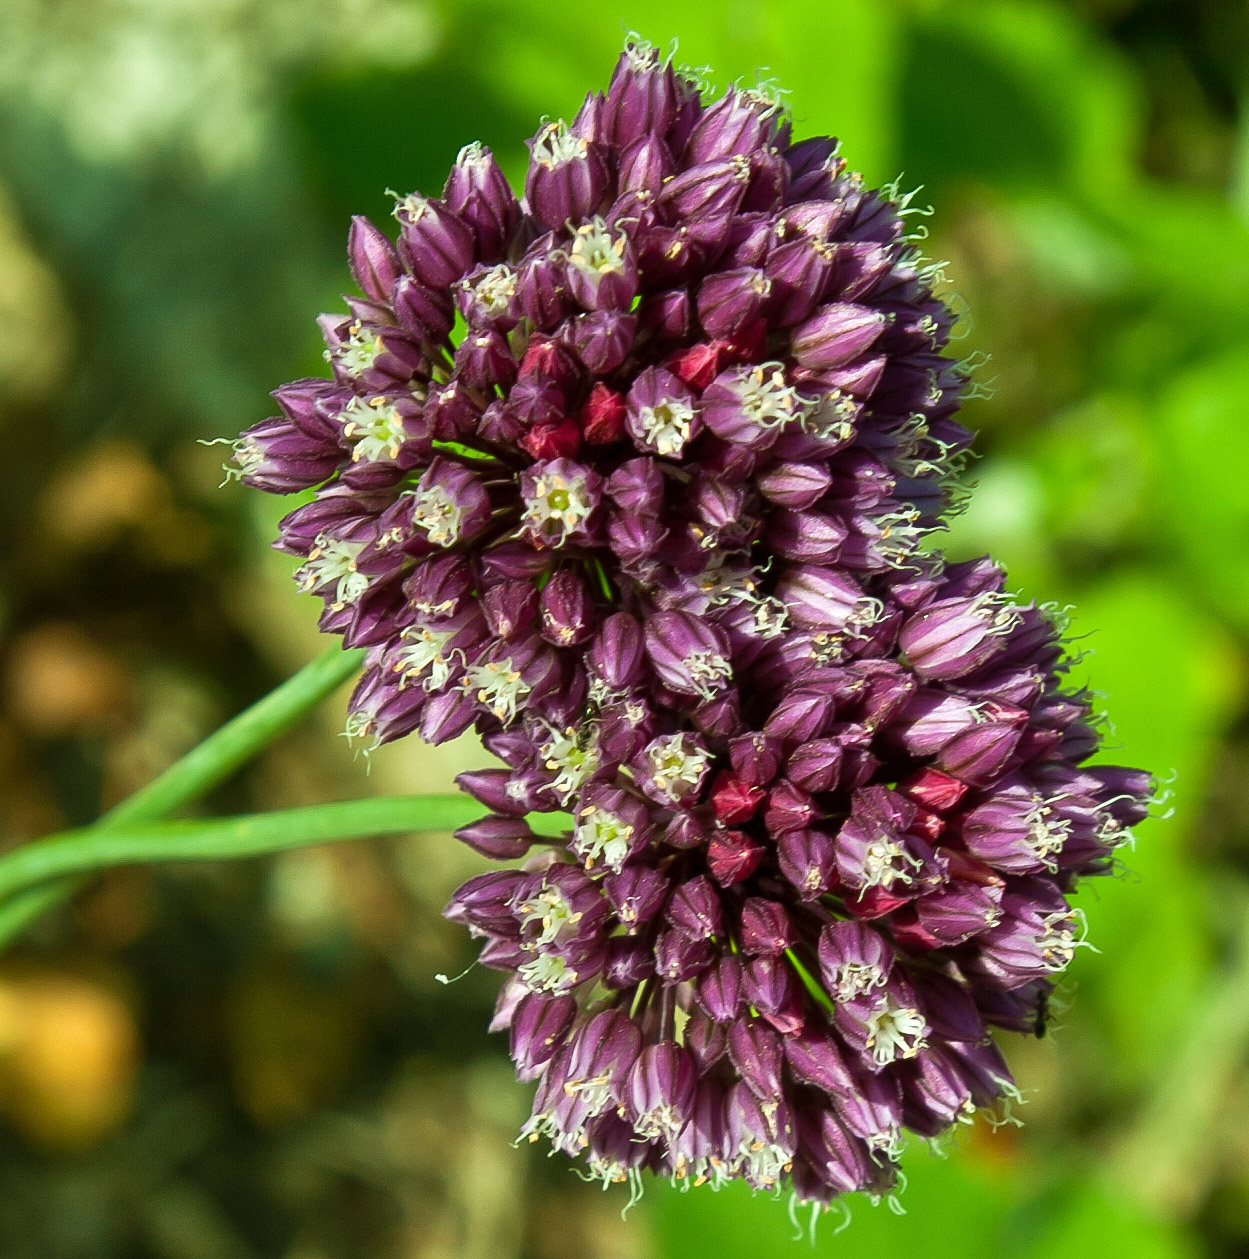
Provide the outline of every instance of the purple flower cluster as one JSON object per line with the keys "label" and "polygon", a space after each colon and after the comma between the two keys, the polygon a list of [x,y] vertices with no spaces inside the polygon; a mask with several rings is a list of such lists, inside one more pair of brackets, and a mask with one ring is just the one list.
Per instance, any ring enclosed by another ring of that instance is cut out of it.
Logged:
{"label": "purple flower cluster", "polygon": [[[546,123],[532,140],[524,200],[517,199],[488,150],[463,149],[440,198],[399,198],[397,245],[363,218],[353,222],[349,258],[362,295],[322,322],[333,379],[302,380],[276,391],[282,414],[246,432],[235,448],[240,478],[270,492],[316,491],[282,522],[278,547],[302,558],[298,581],[325,601],[321,626],[370,653],[351,705],[350,733],[371,746],[412,732],[439,743],[474,726],[504,766],[462,775],[462,786],[491,811],[458,837],[486,857],[519,863],[469,880],[446,911],[483,942],[480,961],[508,973],[493,1027],[509,1031],[518,1075],[539,1085],[527,1133],[586,1161],[592,1176],[635,1183],[643,1168],[689,1183],[791,1185],[800,1201],[827,1204],[845,1192],[889,1193],[903,1129],[933,1137],[1014,1089],[989,1028],[1032,1030],[1083,932],[1065,897],[1081,874],[1101,873],[1145,809],[1151,783],[1139,771],[1083,765],[1097,746],[1086,697],[1063,689],[1063,651],[1050,613],[1010,599],[992,562],[949,564],[918,546],[940,524],[969,434],[954,418],[966,380],[945,350],[951,319],[904,228],[904,204],[864,186],[825,137],[793,142],[784,112],[766,91],[734,89],[713,102],[649,46],[628,46],[605,94],[591,94],[572,124]],[[526,815],[565,811],[572,824],[557,841],[534,834]]]}

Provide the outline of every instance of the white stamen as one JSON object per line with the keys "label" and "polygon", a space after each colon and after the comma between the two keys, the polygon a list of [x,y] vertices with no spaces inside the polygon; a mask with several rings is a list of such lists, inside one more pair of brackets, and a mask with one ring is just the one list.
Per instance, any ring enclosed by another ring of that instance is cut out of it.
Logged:
{"label": "white stamen", "polygon": [[678,398],[663,399],[653,406],[644,406],[639,409],[639,420],[645,439],[658,455],[670,457],[679,455],[690,438],[695,412],[690,404]]}
{"label": "white stamen", "polygon": [[496,718],[506,725],[515,719],[519,705],[529,693],[530,687],[508,657],[502,660],[476,665],[469,668],[461,680],[461,685],[465,692],[479,703],[486,705]]}
{"label": "white stamen", "polygon": [[613,233],[601,217],[597,216],[578,227],[568,254],[568,262],[579,270],[591,275],[620,274],[624,269],[624,257],[627,240],[625,233]]}
{"label": "white stamen", "polygon": [[428,691],[440,690],[449,680],[453,666],[453,659],[444,654],[444,648],[455,635],[455,630],[437,631],[422,625],[414,625],[404,630],[401,635],[404,645],[396,651],[395,671],[402,673],[405,681],[421,678],[423,687]]}
{"label": "white stamen", "polygon": [[559,955],[542,953],[519,967],[518,973],[532,992],[561,992],[575,985],[578,979],[577,972],[568,966]]}
{"label": "white stamen", "polygon": [[562,119],[545,125],[536,137],[531,151],[533,160],[547,167],[552,167],[583,157],[587,149],[587,142],[569,131],[566,123]]}
{"label": "white stamen", "polygon": [[488,317],[500,316],[506,313],[516,293],[517,279],[515,271],[506,264],[498,264],[487,271],[473,283],[464,282],[472,293],[475,301]]}
{"label": "white stamen", "polygon": [[315,544],[306,561],[296,573],[296,580],[300,588],[305,591],[316,589],[330,583],[336,583],[333,608],[338,609],[358,599],[368,588],[369,578],[357,571],[356,562],[364,547],[363,543],[341,541],[322,534],[315,539]]}
{"label": "white stamen", "polygon": [[921,861],[909,853],[900,844],[882,834],[870,843],[865,850],[863,861],[865,888],[879,885],[889,889],[896,881],[910,885],[914,880],[909,870],[918,870],[922,865]]}
{"label": "white stamen", "polygon": [[397,409],[382,397],[374,397],[367,402],[354,396],[339,416],[346,437],[355,441],[352,457],[354,461],[372,461],[384,458],[395,459],[407,436],[403,420]]}
{"label": "white stamen", "polygon": [[599,766],[598,727],[590,723],[575,729],[571,728],[561,731],[549,727],[550,737],[540,748],[545,768],[558,774],[549,787],[562,803],[567,803]]}
{"label": "white stamen", "polygon": [[600,863],[618,873],[629,852],[636,828],[626,823],[617,815],[593,805],[583,808],[578,817],[571,845],[573,849],[583,860],[588,870]]}
{"label": "white stamen", "polygon": [[384,349],[381,335],[371,332],[365,332],[360,320],[355,320],[348,328],[348,336],[333,352],[326,350],[324,356],[327,361],[334,361],[351,376],[357,376],[371,369]]}
{"label": "white stamen", "polygon": [[660,791],[676,800],[682,799],[700,785],[710,763],[710,754],[704,749],[693,744],[685,734],[678,733],[657,738],[648,746],[646,755],[652,781]]}
{"label": "white stamen", "polygon": [[890,993],[885,992],[877,1008],[867,1020],[868,1033],[866,1043],[876,1063],[882,1066],[901,1058],[907,1059],[915,1056],[927,1043],[928,1026],[923,1015],[914,1008],[901,1006]]}
{"label": "white stamen", "polygon": [[435,484],[416,492],[416,503],[413,515],[414,525],[427,531],[429,541],[436,546],[447,547],[454,545],[458,538],[463,516],[463,510],[442,485]]}
{"label": "white stamen", "polygon": [[548,470],[535,478],[532,489],[528,494],[523,523],[538,540],[547,545],[560,546],[585,523],[594,508],[594,503],[590,496],[583,476],[567,477]]}
{"label": "white stamen", "polygon": [[743,377],[735,381],[730,387],[737,396],[742,410],[758,427],[765,429],[780,427],[792,421],[802,422],[815,404],[799,395],[794,388],[786,383],[783,365],[776,362],[768,362],[754,367]]}

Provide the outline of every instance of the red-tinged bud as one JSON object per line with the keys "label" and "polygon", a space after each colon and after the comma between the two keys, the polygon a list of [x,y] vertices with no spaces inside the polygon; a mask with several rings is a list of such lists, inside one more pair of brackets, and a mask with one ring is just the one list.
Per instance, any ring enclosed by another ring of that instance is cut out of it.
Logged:
{"label": "red-tinged bud", "polygon": [[536,461],[575,459],[581,449],[582,434],[576,421],[569,416],[556,423],[538,425],[528,430],[518,441],[519,446]]}
{"label": "red-tinged bud", "polygon": [[917,804],[939,813],[945,813],[955,808],[964,797],[968,789],[967,784],[956,778],[927,766],[899,782],[898,791]]}
{"label": "red-tinged bud", "polygon": [[766,797],[766,793],[762,788],[750,785],[722,770],[713,785],[710,798],[717,820],[727,826],[738,826],[750,820]]}
{"label": "red-tinged bud", "polygon": [[614,444],[625,436],[626,405],[623,397],[601,382],[594,383],[578,417],[584,439],[588,444],[598,446]]}
{"label": "red-tinged bud", "polygon": [[740,830],[716,831],[708,842],[707,851],[707,864],[712,877],[724,888],[748,879],[758,867],[764,855],[764,849]]}

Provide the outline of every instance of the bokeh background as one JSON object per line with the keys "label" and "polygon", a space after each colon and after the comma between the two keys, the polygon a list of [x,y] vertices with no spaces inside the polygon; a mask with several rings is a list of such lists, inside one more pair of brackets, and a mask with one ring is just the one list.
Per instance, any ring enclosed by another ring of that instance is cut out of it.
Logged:
{"label": "bokeh background", "polygon": [[[1173,816],[1143,825],[1126,874],[1082,893],[1095,944],[1074,963],[1054,1034],[1007,1048],[1029,1100],[1023,1129],[970,1128],[945,1158],[913,1150],[903,1218],[862,1203],[841,1237],[824,1224],[813,1253],[1182,1258],[1249,1254],[1249,79],[1249,7],[1241,0],[1068,0],[1067,4],[921,0],[655,0],[576,7],[530,0],[2,0],[0,36],[0,842],[7,846],[94,817],[317,652],[314,604],[292,591],[289,561],[266,550],[281,504],[219,480],[223,452],[196,439],[232,436],[268,413],[270,387],[321,368],[313,315],[338,303],[349,214],[387,215],[386,187],[434,192],[463,143],[485,140],[515,175],[540,115],[565,116],[608,72],[629,28],[728,81],[764,69],[789,88],[799,130],[832,132],[873,182],[902,176],[936,206],[929,245],[966,310],[964,352],[992,356],[965,416],[980,432],[975,494],[948,539],[958,556],[992,551],[1026,595],[1071,605],[1084,676],[1104,697],[1112,756],[1154,769],[1173,786]],[[443,835],[293,852],[268,862],[113,873],[0,960],[0,1253],[7,1259],[756,1259],[803,1254],[781,1201],[656,1187],[622,1220],[623,1195],[583,1184],[560,1162],[509,1145],[529,1102],[485,1028],[496,979],[477,969],[448,988],[432,978],[468,964],[468,940],[437,916],[449,890],[481,863]],[[253,810],[377,792],[447,789],[456,770],[485,761],[473,743],[383,749],[367,775],[340,738],[343,696],[204,806]]]}

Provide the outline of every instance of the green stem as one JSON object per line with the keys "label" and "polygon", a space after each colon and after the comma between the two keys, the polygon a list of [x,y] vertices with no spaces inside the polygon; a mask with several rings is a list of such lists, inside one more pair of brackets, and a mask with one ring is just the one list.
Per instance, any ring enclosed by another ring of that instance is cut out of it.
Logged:
{"label": "green stem", "polygon": [[[91,829],[96,840],[113,828],[138,822],[154,822],[197,798],[221,782],[299,720],[353,674],[364,657],[363,650],[344,651],[334,646],[213,734],[158,777],[109,811]],[[0,950],[42,914],[73,895],[82,882],[77,878],[67,878],[31,888],[0,904]],[[6,861],[32,846],[25,846],[2,859]]]}
{"label": "green stem", "polygon": [[797,956],[792,949],[786,948],[784,952],[806,990],[813,1000],[830,1014],[834,1011],[835,1007],[831,998],[819,982],[810,972]]}
{"label": "green stem", "polygon": [[39,885],[71,875],[82,875],[121,865],[232,859],[278,852],[320,843],[379,835],[454,829],[481,816],[481,805],[464,794],[366,798],[207,821],[183,821],[73,830],[27,844],[0,857],[0,897],[42,889]]}

